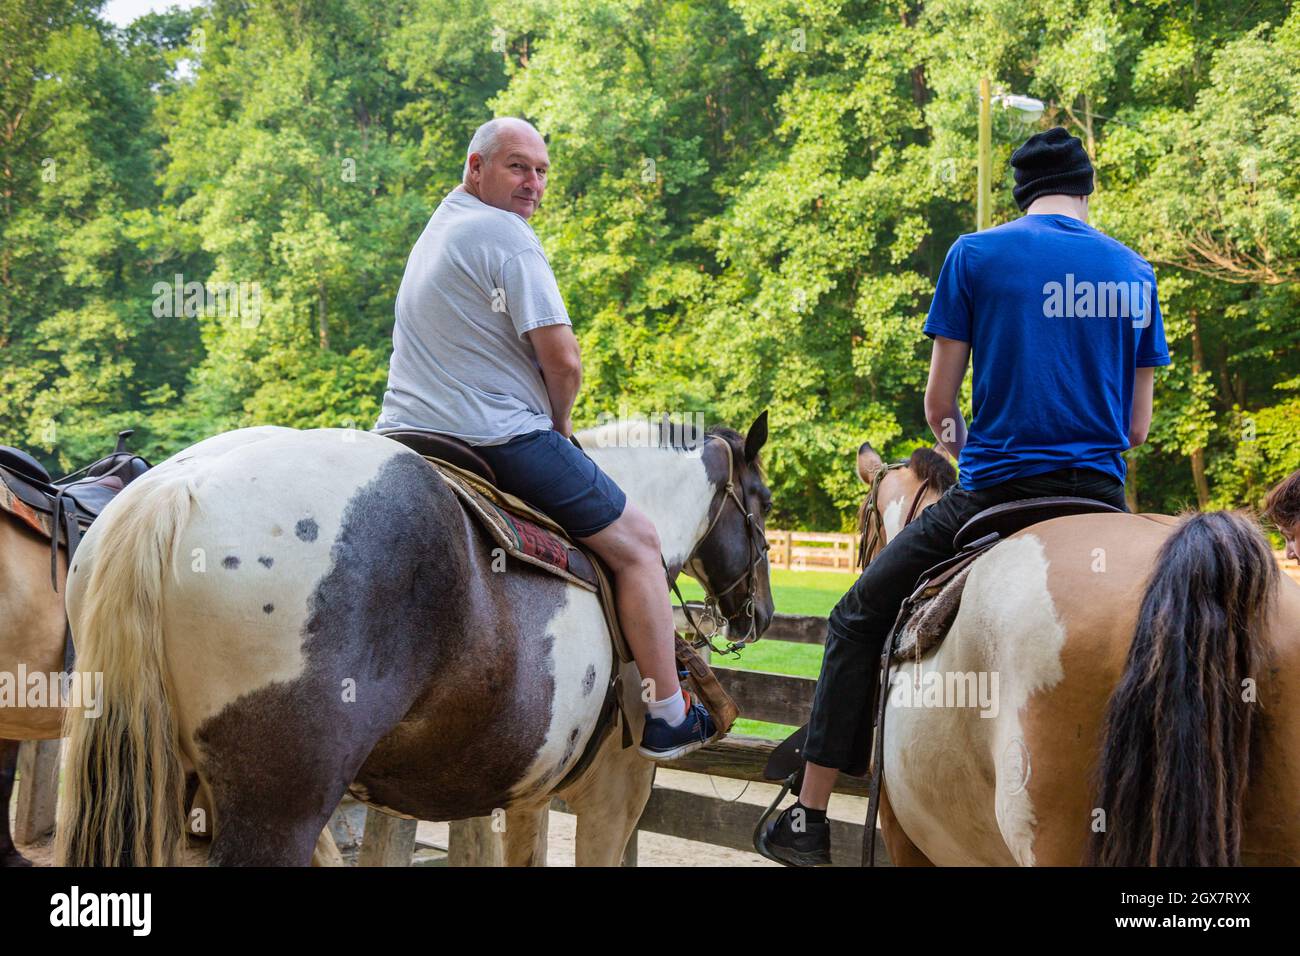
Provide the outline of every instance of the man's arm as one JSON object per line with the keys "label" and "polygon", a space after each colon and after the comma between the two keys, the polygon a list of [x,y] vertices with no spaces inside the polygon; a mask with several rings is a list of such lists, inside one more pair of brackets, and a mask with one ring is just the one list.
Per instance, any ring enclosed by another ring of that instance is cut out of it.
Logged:
{"label": "man's arm", "polygon": [[933,344],[931,364],[924,400],[926,418],[939,443],[955,461],[967,439],[967,428],[959,408],[957,400],[971,350],[968,342],[936,335]]}
{"label": "man's arm", "polygon": [[1137,367],[1135,376],[1131,416],[1128,439],[1130,447],[1135,447],[1144,443],[1147,438],[1153,413],[1154,367]]}
{"label": "man's arm", "polygon": [[526,333],[538,358],[551,405],[554,428],[567,438],[572,434],[571,412],[583,378],[579,345],[570,325],[561,323],[539,327]]}

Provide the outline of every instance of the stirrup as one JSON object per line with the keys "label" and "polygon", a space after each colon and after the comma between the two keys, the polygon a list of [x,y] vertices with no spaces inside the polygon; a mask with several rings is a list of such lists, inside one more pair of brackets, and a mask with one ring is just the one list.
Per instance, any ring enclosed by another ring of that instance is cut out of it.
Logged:
{"label": "stirrup", "polygon": [[801,768],[785,779],[780,791],[758,820],[752,835],[752,842],[757,852],[759,838],[769,822],[788,793],[795,789],[802,783],[803,769]]}

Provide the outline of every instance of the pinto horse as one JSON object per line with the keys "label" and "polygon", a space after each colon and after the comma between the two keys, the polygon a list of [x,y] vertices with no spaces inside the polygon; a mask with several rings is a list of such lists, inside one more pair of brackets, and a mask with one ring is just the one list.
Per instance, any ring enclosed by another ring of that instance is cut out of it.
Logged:
{"label": "pinto horse", "polygon": [[998,544],[974,562],[955,622],[942,644],[918,659],[894,666],[889,687],[883,750],[882,836],[896,865],[1208,865],[1300,863],[1300,593],[1300,586],[1281,576],[1263,536],[1248,519],[1227,512],[1175,518],[1154,515],[1102,514],[1058,518],[1034,525]]}
{"label": "pinto horse", "polygon": [[[527,864],[538,858],[542,812],[556,794],[578,813],[578,864],[617,865],[649,795],[654,767],[609,732],[585,770],[566,780],[593,734],[618,665],[597,596],[531,566],[496,561],[492,541],[428,464],[407,447],[371,432],[258,427],[215,436],[174,456],[131,485],[106,509],[83,541],[68,580],[68,606],[81,669],[103,673],[104,714],[97,720],[70,713],[65,793],[59,815],[58,858],[69,865],[167,865],[175,862],[184,834],[185,761],[193,766],[213,814],[210,863],[303,865],[345,791],[377,809],[418,819],[449,820],[504,813],[506,863]],[[760,634],[773,615],[762,520],[771,500],[757,460],[767,432],[765,412],[744,436],[716,426],[689,447],[669,447],[660,425],[622,423],[580,433],[581,444],[656,525],[670,577],[685,569],[714,589],[733,632]],[[638,674],[630,663],[621,669],[625,709],[635,736],[644,720]]]}

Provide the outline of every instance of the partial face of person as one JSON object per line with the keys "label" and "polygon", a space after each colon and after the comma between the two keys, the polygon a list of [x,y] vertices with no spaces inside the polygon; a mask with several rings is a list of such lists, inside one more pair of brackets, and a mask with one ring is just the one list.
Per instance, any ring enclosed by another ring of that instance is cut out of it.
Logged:
{"label": "partial face of person", "polygon": [[1292,560],[1300,560],[1300,551],[1297,547],[1297,536],[1300,535],[1300,525],[1287,528],[1281,528],[1285,543],[1285,558]]}
{"label": "partial face of person", "polygon": [[545,142],[533,132],[523,129],[507,131],[501,134],[497,150],[486,162],[480,153],[471,154],[469,182],[478,198],[489,205],[514,212],[527,220],[536,211],[546,188],[549,165],[549,157]]}

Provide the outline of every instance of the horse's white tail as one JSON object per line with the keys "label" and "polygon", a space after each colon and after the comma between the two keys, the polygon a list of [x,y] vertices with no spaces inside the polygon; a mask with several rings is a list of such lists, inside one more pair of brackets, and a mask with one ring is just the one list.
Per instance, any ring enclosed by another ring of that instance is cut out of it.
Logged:
{"label": "horse's white tail", "polygon": [[80,708],[68,708],[64,729],[69,739],[64,793],[60,802],[56,860],[71,866],[176,865],[185,839],[184,777],[169,689],[161,616],[161,596],[176,540],[187,522],[193,500],[188,476],[160,479],[145,476],[130,485],[98,521],[95,561],[83,590],[78,618],[72,622],[79,671],[86,675],[103,674],[102,713],[93,718]]}

